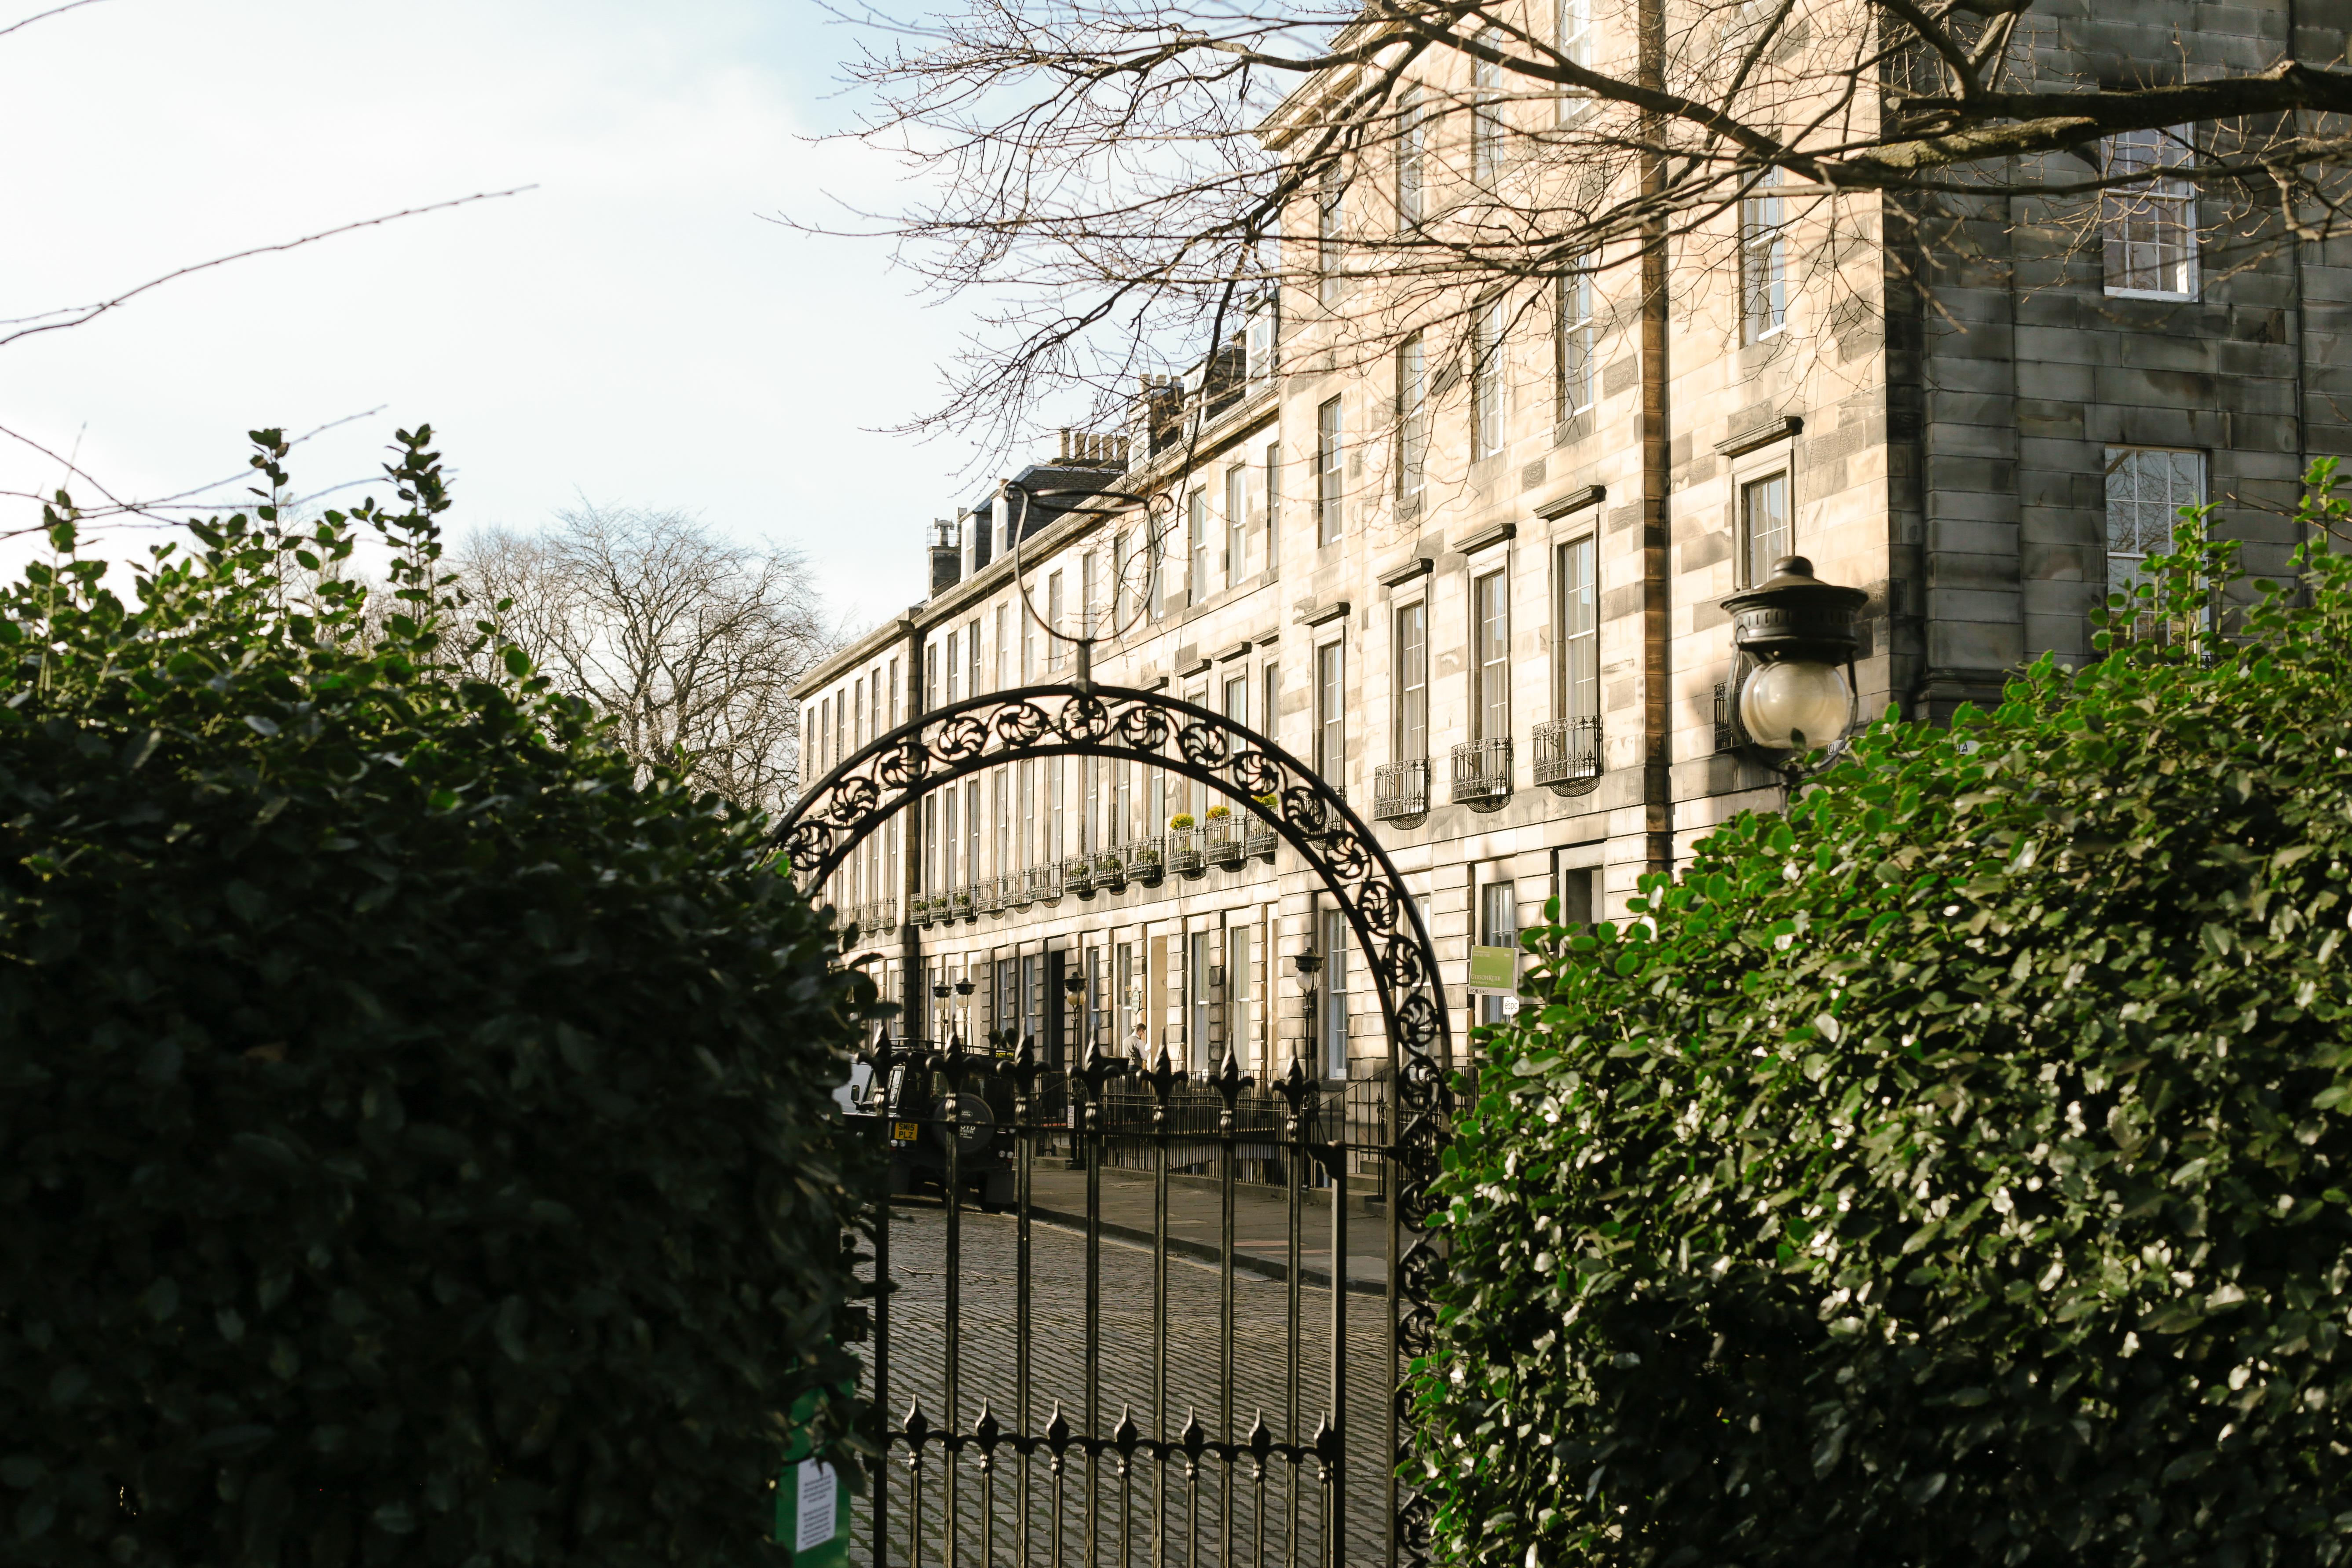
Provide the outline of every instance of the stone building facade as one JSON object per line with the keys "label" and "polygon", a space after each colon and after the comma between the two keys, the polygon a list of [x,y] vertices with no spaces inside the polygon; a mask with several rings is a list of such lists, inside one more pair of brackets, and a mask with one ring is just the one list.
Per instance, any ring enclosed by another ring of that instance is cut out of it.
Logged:
{"label": "stone building facade", "polygon": [[[1780,773],[1741,743],[1726,597],[1800,552],[1823,579],[1865,588],[1856,706],[1942,718],[2035,658],[2088,653],[2091,614],[2188,502],[2218,502],[2217,526],[2278,561],[2306,459],[2344,450],[2346,253],[2339,243],[2239,247],[2214,264],[2198,194],[2162,178],[2160,174],[2059,240],[2069,214],[2016,197],[1927,216],[1886,200],[1785,188],[1740,203],[1716,247],[1679,247],[1663,291],[1644,296],[1634,266],[1610,268],[1504,308],[1465,299],[1421,338],[1356,353],[1352,335],[1381,302],[1307,253],[1392,216],[1395,168],[1373,165],[1292,226],[1293,285],[1257,303],[1246,331],[1182,380],[1145,387],[1124,429],[1080,437],[933,533],[929,596],[833,658],[802,685],[811,779],[929,704],[1073,673],[1042,623],[1102,627],[1135,590],[1134,626],[1097,652],[1095,679],[1212,706],[1308,761],[1369,819],[1420,902],[1445,971],[1458,1049],[1489,1001],[1463,994],[1471,945],[1509,945],[1523,926],[1619,917],[1644,872],[1672,869],[1713,825],[1783,801]],[[1061,983],[1083,975],[1083,1029],[1205,1068],[1229,1049],[1259,1075],[1300,1054],[1327,1077],[1366,1075],[1386,1061],[1376,1001],[1322,894],[1287,851],[1223,844],[1232,825],[1181,781],[1099,763],[1033,760],[955,786],[868,843],[832,889],[926,1036],[1013,1029],[1064,1049],[1073,1026]],[[2047,69],[2112,74],[2178,58],[2211,70],[2263,68],[2285,49],[2285,1],[2186,10],[2147,4],[2038,5],[2026,39]],[[1469,127],[1441,116],[1412,188],[1437,202]],[[1293,957],[1310,943],[1326,955],[1311,1040]],[[1106,855],[1131,868],[1149,849],[1169,874],[1097,891]],[[2303,28],[2304,58],[2340,59],[2346,37]],[[1156,584],[1138,583],[1151,530],[1167,544]],[[1024,516],[1019,491],[1063,498]],[[1082,506],[1087,491],[1153,500]]]}

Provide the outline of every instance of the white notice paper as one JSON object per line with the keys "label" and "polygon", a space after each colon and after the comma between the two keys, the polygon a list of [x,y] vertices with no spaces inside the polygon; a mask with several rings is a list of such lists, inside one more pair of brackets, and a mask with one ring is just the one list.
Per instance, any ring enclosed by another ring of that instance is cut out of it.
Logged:
{"label": "white notice paper", "polygon": [[834,1467],[814,1458],[798,1464],[796,1524],[793,1550],[796,1555],[825,1543],[835,1536],[836,1526],[836,1476]]}

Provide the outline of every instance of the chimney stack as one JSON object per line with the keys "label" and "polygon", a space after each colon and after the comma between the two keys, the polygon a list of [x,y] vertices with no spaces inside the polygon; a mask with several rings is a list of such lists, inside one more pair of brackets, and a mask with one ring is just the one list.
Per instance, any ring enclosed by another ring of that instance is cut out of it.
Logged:
{"label": "chimney stack", "polygon": [[935,519],[931,524],[932,533],[929,548],[929,595],[935,597],[958,583],[961,574],[961,530],[959,524],[945,519]]}

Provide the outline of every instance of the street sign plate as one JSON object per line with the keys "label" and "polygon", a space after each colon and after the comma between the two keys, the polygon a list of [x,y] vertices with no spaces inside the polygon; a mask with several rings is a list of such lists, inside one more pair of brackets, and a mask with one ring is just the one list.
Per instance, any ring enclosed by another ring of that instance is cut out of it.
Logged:
{"label": "street sign plate", "polygon": [[1510,994],[1516,993],[1517,950],[1505,946],[1473,945],[1470,950],[1468,989],[1472,994]]}

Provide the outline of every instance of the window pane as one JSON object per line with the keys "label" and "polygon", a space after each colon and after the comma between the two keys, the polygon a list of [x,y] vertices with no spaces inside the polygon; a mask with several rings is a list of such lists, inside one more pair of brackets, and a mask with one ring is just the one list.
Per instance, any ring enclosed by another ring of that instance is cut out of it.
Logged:
{"label": "window pane", "polygon": [[1475,639],[1477,671],[1477,739],[1499,738],[1510,733],[1507,613],[1504,573],[1496,572],[1478,578],[1474,585]]}
{"label": "window pane", "polygon": [[1744,484],[1741,489],[1744,585],[1754,586],[1769,577],[1776,561],[1792,552],[1786,474],[1777,474]]}
{"label": "window pane", "polygon": [[1427,658],[1425,603],[1416,603],[1399,609],[1396,615],[1395,649],[1397,673],[1395,757],[1399,760],[1413,760],[1427,757]]}
{"label": "window pane", "polygon": [[2202,503],[2202,454],[2195,451],[2111,447],[2106,454],[2107,590],[2111,593],[2125,593],[2137,581],[2147,554],[2170,551],[2180,509]]}
{"label": "window pane", "polygon": [[1741,243],[1740,247],[1743,341],[1753,344],[1783,328],[1786,320],[1787,289],[1783,199],[1766,191],[1779,181],[1778,171],[1773,171],[1741,204]]}
{"label": "window pane", "polygon": [[1318,731],[1315,750],[1315,765],[1327,783],[1344,789],[1346,778],[1346,699],[1344,682],[1344,645],[1337,642],[1321,646],[1316,651]]}
{"label": "window pane", "polygon": [[1224,510],[1225,518],[1223,573],[1226,585],[1230,586],[1240,581],[1244,573],[1244,537],[1246,489],[1246,468],[1237,465],[1228,468],[1225,479]]}
{"label": "window pane", "polygon": [[1424,346],[1418,334],[1399,348],[1397,359],[1397,394],[1399,437],[1399,494],[1402,499],[1417,498],[1423,491],[1428,439]]}
{"label": "window pane", "polygon": [[2108,176],[2149,175],[2144,183],[2101,193],[2102,237],[2107,290],[2193,297],[2198,290],[2195,187],[2190,182],[2163,172],[2190,163],[2194,156],[2187,128],[2137,130],[2109,138],[2105,146]]}
{"label": "window pane", "polygon": [[1500,453],[1504,440],[1503,366],[1507,301],[1498,298],[1481,307],[1474,321],[1473,417],[1474,457],[1484,458]]}
{"label": "window pane", "polygon": [[1594,539],[1588,538],[1562,546],[1560,555],[1561,629],[1560,633],[1562,717],[1587,718],[1598,715],[1598,628]]}
{"label": "window pane", "polygon": [[1336,164],[1324,172],[1317,195],[1318,299],[1325,307],[1335,306],[1339,299],[1344,186],[1340,172]]}
{"label": "window pane", "polygon": [[1416,226],[1424,218],[1423,166],[1426,146],[1425,100],[1418,85],[1410,85],[1401,92],[1396,157],[1396,204],[1400,224],[1405,226]]}
{"label": "window pane", "polygon": [[1330,544],[1339,537],[1341,523],[1342,477],[1341,461],[1342,429],[1341,399],[1335,397],[1319,405],[1318,420],[1317,475],[1318,525],[1318,546]]}
{"label": "window pane", "polygon": [[[1558,279],[1555,303],[1556,339],[1555,342],[1557,418],[1563,423],[1594,402],[1594,335],[1591,277],[1581,270]],[[1591,265],[1591,257],[1580,262],[1580,268]]]}
{"label": "window pane", "polygon": [[1348,989],[1353,934],[1343,913],[1336,910],[1321,910],[1320,945],[1324,958],[1323,994],[1319,1022],[1323,1041],[1323,1071],[1328,1078],[1345,1078],[1348,1068]]}
{"label": "window pane", "polygon": [[1279,558],[1280,485],[1280,450],[1278,443],[1269,443],[1265,449],[1265,568],[1269,573],[1277,568]]}

